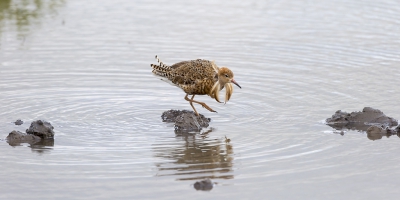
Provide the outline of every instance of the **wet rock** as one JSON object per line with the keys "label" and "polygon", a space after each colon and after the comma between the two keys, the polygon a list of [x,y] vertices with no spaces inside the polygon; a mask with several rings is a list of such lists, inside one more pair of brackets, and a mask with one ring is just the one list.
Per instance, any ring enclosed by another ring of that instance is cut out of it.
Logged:
{"label": "wet rock", "polygon": [[197,181],[194,185],[194,188],[197,190],[210,191],[213,187],[214,184],[212,183],[210,179],[207,178],[207,179],[201,181]]}
{"label": "wet rock", "polygon": [[16,125],[22,125],[23,123],[24,122],[20,119],[16,120],[15,122],[12,122]]}
{"label": "wet rock", "polygon": [[30,126],[29,129],[26,130],[26,133],[36,135],[34,136],[38,136],[43,139],[47,139],[54,138],[54,130],[53,132],[54,127],[48,122],[40,120],[36,120],[38,121],[33,121]]}
{"label": "wet rock", "polygon": [[174,127],[176,132],[197,132],[201,131],[202,128],[206,128],[208,127],[211,120],[210,118],[206,118],[206,117],[200,113],[198,117],[193,111],[183,110],[182,111],[178,110],[168,110],[163,113],[161,117],[162,117],[163,122],[174,122]]}
{"label": "wet rock", "polygon": [[353,130],[364,131],[367,133],[367,137],[372,140],[376,140],[380,139],[385,136],[389,137],[393,135],[398,135],[400,138],[400,126],[393,128],[393,127],[398,125],[398,121],[391,117],[386,116],[382,111],[370,107],[366,107],[360,112],[355,112],[349,113],[339,110],[330,118],[326,119],[326,124],[338,130],[348,129]]}
{"label": "wet rock", "polygon": [[365,107],[362,112],[354,112],[350,113],[344,112],[340,110],[336,111],[334,115],[330,118],[326,119],[326,124],[338,130],[343,128],[360,130],[365,131],[372,125],[385,126],[397,126],[398,124],[397,120],[387,116],[380,110],[369,107]]}
{"label": "wet rock", "polygon": [[24,133],[19,131],[15,131],[15,130],[10,133],[9,134],[6,138],[7,142],[12,146],[15,146],[20,144],[21,143],[25,143],[34,144],[42,140],[41,139],[41,138],[37,136],[30,134]]}
{"label": "wet rock", "polygon": [[186,110],[181,111],[179,110],[169,110],[164,112],[163,113],[161,117],[164,123],[165,122],[175,122],[176,117],[180,115],[185,112],[190,112]]}

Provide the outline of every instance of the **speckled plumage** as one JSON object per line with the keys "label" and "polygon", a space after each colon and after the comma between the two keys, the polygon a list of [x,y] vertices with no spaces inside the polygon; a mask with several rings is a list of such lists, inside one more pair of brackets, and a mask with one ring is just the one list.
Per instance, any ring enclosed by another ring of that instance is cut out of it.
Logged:
{"label": "speckled plumage", "polygon": [[[225,103],[229,100],[233,91],[232,83],[233,83],[240,87],[233,78],[233,74],[232,71],[225,67],[220,68],[212,61],[200,59],[180,62],[170,66],[166,65],[159,60],[157,56],[156,57],[158,64],[151,64],[153,74],[157,75],[163,80],[167,81],[180,88],[186,93],[185,100],[189,101],[196,114],[198,114],[192,103],[193,102],[201,104],[205,108],[212,112],[216,112],[209,107],[204,103],[193,100],[194,95],[207,95],[219,102],[220,102],[218,94],[224,87],[226,88]],[[191,99],[186,96],[193,95]]]}

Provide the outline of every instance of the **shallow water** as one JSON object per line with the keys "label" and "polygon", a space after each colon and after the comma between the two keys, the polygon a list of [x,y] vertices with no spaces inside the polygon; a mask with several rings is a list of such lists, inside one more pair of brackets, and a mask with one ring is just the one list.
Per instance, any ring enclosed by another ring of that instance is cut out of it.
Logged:
{"label": "shallow water", "polygon": [[[358,111],[367,106],[380,109],[389,116],[400,120],[399,92],[400,78],[400,2],[369,0],[353,2],[341,0],[329,1],[204,1],[195,3],[183,1],[82,1],[74,0],[44,1],[5,1],[0,2],[0,136],[1,166],[0,199],[54,198],[97,199],[123,198],[136,199],[167,199],[190,198],[237,199],[265,197],[273,199],[397,199],[400,193],[396,187],[400,179],[398,151],[400,139],[396,136],[371,141],[364,132],[346,131],[343,136],[322,122],[337,110]],[[166,65],[197,58],[213,60],[220,66],[228,66],[243,89],[235,87],[233,96],[225,106],[205,96],[197,96],[197,100],[205,102],[219,113],[211,113],[197,105],[198,111],[212,119],[209,131],[194,135],[175,135],[172,125],[161,122],[161,112],[170,109],[190,109],[181,90],[152,77],[150,67],[156,53]],[[13,130],[25,131],[35,119],[48,120],[55,128],[55,144],[10,146],[4,139]],[[195,191],[193,183],[208,177],[216,184],[210,192]],[[10,123],[21,118],[25,123],[19,127]],[[231,140],[229,144],[225,142],[225,136]]]}

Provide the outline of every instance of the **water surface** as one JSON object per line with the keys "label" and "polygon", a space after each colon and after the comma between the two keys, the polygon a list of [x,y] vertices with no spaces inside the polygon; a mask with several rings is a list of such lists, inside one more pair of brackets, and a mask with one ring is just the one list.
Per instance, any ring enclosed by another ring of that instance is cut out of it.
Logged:
{"label": "water surface", "polygon": [[[336,0],[328,2],[312,1],[206,1],[197,2],[175,1],[87,1],[69,0],[47,1],[43,0],[27,1],[5,0],[0,3],[0,136],[1,166],[0,199],[57,198],[108,199],[112,198],[147,199],[210,198],[217,199],[255,199],[261,197],[275,199],[397,199],[400,193],[396,187],[400,179],[398,151],[400,139],[396,136],[374,140],[369,140],[366,133],[348,130],[342,135],[322,122],[339,109],[349,112],[362,110],[366,106],[377,108],[392,118],[400,119],[399,94],[400,76],[400,3],[396,1],[365,0],[354,2]],[[194,135],[174,134],[173,125],[161,122],[161,112],[171,109],[191,109],[180,89],[165,83],[152,76],[150,66],[156,54],[167,64],[198,58],[213,60],[220,66],[229,66],[242,89],[235,87],[233,96],[225,106],[205,96],[196,96],[197,100],[205,102],[219,113],[211,113],[197,105],[197,110],[212,119],[210,131]],[[26,131],[32,121],[38,119],[48,120],[55,128],[54,144],[10,146],[4,139],[12,130]],[[207,178],[218,184],[209,192],[197,191],[192,187],[195,182]],[[10,122],[21,118],[25,123],[19,127]],[[225,137],[231,139],[231,143],[225,143]]]}

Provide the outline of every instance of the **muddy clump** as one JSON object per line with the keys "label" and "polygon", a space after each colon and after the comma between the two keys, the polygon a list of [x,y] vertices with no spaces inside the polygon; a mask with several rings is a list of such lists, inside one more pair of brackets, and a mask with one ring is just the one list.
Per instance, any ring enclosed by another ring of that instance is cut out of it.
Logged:
{"label": "muddy clump", "polygon": [[33,144],[37,143],[42,140],[41,139],[40,137],[30,134],[24,133],[19,131],[15,131],[10,132],[8,136],[6,138],[7,142],[12,146],[16,146],[20,144],[21,143],[26,143]]}
{"label": "muddy clump", "polygon": [[40,120],[36,120],[38,121],[33,121],[30,126],[29,129],[26,130],[26,133],[35,135],[43,139],[49,139],[54,138],[54,130],[53,132],[54,127],[48,122]]}
{"label": "muddy clump", "polygon": [[200,113],[198,117],[193,111],[183,110],[182,111],[178,110],[168,110],[163,113],[161,117],[164,123],[165,122],[170,122],[174,123],[174,128],[176,132],[198,132],[202,130],[202,128],[206,128],[208,127],[211,120],[210,118],[206,118],[206,117]]}
{"label": "muddy clump", "polygon": [[[382,111],[370,107],[366,107],[360,112],[354,112],[348,113],[340,110],[336,111],[334,115],[330,118],[326,119],[326,124],[338,130],[350,129],[351,130],[366,131],[368,139],[375,140],[380,139],[384,136],[389,137],[392,135],[398,135],[400,138],[400,127],[397,120],[391,117],[386,116]],[[392,128],[397,125],[399,127]]]}
{"label": "muddy clump", "polygon": [[212,181],[211,183],[211,180],[207,178],[207,179],[201,181],[197,181],[194,185],[194,187],[196,190],[209,191],[212,189],[213,189],[213,185],[214,185]]}

